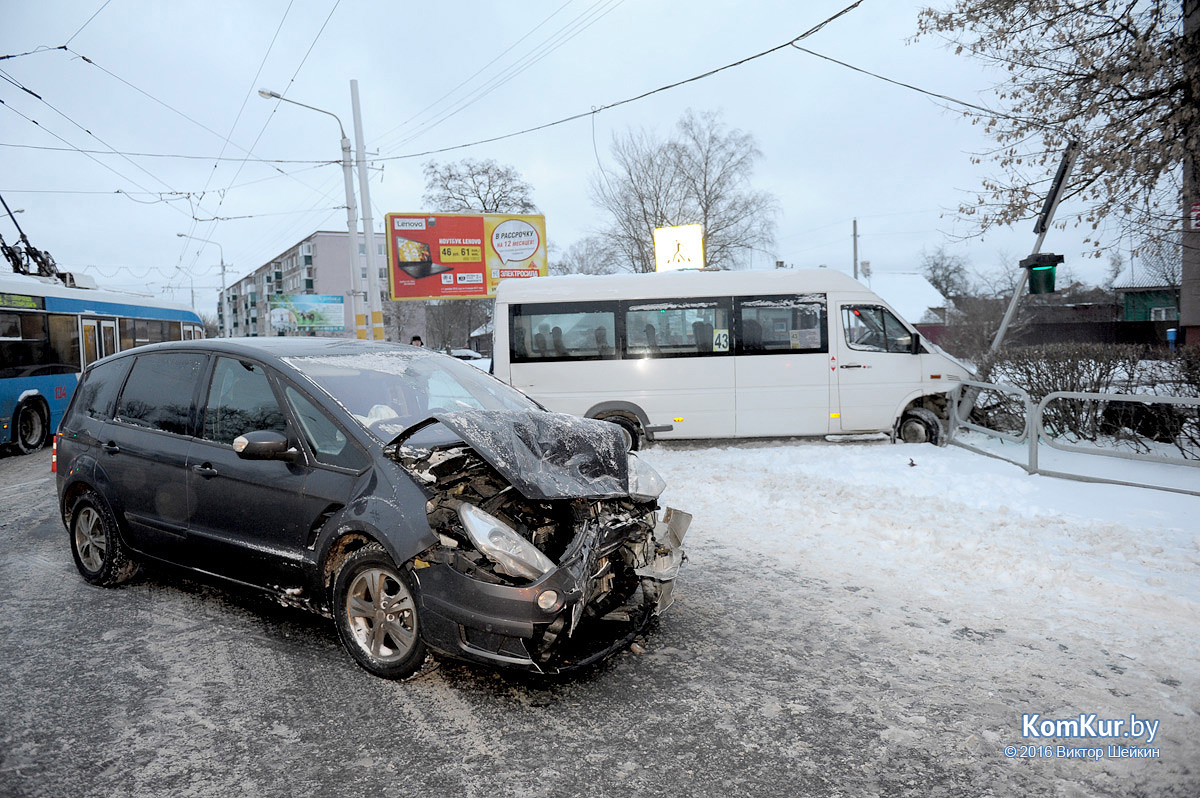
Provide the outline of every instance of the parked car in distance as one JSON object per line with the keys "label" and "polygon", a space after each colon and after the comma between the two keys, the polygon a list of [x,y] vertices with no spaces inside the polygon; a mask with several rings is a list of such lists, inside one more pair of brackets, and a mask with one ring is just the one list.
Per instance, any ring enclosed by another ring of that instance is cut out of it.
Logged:
{"label": "parked car in distance", "polygon": [[538,672],[559,672],[588,664],[628,645],[670,603],[690,516],[657,505],[665,484],[654,470],[625,448],[614,425],[548,412],[527,397],[468,364],[421,348],[344,339],[274,337],[200,340],[153,345],[107,357],[86,369],[56,437],[57,490],[75,564],[85,581],[109,587],[128,580],[143,562],[162,561],[269,591],[283,601],[332,616],[345,647],[363,668],[383,678],[404,678],[419,669],[427,653]]}

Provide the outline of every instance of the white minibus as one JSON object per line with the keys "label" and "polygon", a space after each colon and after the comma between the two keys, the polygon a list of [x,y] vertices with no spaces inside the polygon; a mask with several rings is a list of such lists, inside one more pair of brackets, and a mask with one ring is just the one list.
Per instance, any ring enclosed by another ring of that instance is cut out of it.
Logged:
{"label": "white minibus", "polygon": [[873,291],[841,272],[820,269],[760,271],[679,271],[654,274],[550,277],[504,281],[498,289],[494,320],[494,373],[552,410],[619,423],[635,448],[641,440],[826,435],[888,432],[910,442],[940,442],[947,394],[970,370],[922,337]]}

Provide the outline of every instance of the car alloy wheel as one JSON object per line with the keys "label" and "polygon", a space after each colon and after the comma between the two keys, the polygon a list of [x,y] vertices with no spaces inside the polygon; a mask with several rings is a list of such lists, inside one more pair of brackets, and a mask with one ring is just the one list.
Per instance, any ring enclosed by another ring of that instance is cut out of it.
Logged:
{"label": "car alloy wheel", "polygon": [[424,661],[426,649],[420,638],[417,608],[410,580],[404,570],[396,567],[379,544],[370,544],[354,552],[339,571],[334,588],[337,625],[344,644],[354,658],[369,672],[385,678],[403,678],[415,672]]}
{"label": "car alloy wheel", "polygon": [[70,513],[69,533],[71,537],[73,558],[80,573],[86,581],[92,584],[109,587],[123,583],[135,574],[140,565],[130,557],[117,529],[115,520],[106,503],[93,491],[87,490],[75,502]]}

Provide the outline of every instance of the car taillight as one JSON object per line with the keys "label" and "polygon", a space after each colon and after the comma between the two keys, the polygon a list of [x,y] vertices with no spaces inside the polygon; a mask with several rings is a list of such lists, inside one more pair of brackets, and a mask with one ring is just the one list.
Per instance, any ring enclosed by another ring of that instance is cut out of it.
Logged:
{"label": "car taillight", "polygon": [[58,434],[54,434],[52,441],[51,472],[56,474],[57,470],[57,448]]}

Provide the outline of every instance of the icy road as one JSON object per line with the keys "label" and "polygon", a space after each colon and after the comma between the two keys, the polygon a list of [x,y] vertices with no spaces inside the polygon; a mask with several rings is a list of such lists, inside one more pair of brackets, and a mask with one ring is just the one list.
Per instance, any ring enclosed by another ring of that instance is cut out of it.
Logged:
{"label": "icy road", "polygon": [[362,672],[338,646],[332,623],[231,588],[152,568],[121,590],[93,589],[77,577],[54,505],[48,455],[0,458],[0,674],[0,794],[95,796],[351,795],[584,796],[1009,795],[1107,796],[1200,794],[1200,498],[1028,476],[1018,468],[952,447],[774,442],[765,444],[655,447],[644,454],[670,483],[663,501],[695,514],[676,603],[641,646],[574,680],[530,682],[459,664],[434,665],[410,683],[385,683]]}

